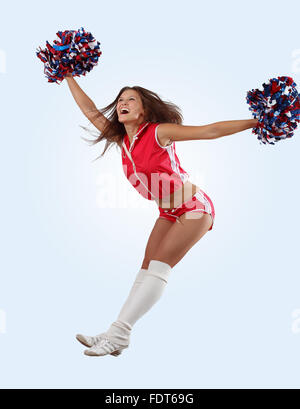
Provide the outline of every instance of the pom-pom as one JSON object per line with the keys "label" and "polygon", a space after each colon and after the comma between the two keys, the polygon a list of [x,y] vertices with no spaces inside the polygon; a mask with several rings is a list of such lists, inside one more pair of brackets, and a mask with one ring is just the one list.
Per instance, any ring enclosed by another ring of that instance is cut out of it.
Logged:
{"label": "pom-pom", "polygon": [[252,129],[252,133],[257,134],[259,142],[264,144],[268,143],[273,145],[280,140],[292,137],[300,121],[300,99],[296,88],[296,84],[291,77],[283,76],[270,79],[268,84],[263,83],[264,90],[254,89],[247,92],[246,100],[250,106],[249,110],[252,111],[254,118],[258,120],[257,126]]}
{"label": "pom-pom", "polygon": [[86,72],[90,72],[98,63],[98,59],[102,53],[99,48],[100,43],[94,39],[91,33],[85,32],[84,27],[76,31],[74,30],[58,31],[56,34],[60,40],[54,40],[54,44],[50,45],[48,41],[46,41],[46,47],[43,51],[40,46],[35,55],[44,63],[44,72],[49,82],[53,82],[60,83],[65,77],[67,73],[71,73],[74,76],[86,75]]}

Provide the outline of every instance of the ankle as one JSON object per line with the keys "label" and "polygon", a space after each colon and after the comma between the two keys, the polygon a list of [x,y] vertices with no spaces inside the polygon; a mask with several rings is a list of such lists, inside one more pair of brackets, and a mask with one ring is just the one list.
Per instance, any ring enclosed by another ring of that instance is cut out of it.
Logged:
{"label": "ankle", "polygon": [[106,333],[109,338],[111,341],[116,343],[119,345],[127,345],[129,342],[132,328],[130,324],[120,320],[116,320],[118,321],[113,322],[110,327]]}

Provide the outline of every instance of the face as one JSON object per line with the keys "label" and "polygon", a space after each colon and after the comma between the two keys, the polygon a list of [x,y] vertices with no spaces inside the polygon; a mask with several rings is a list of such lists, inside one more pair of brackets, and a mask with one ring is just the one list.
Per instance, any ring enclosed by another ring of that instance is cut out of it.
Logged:
{"label": "face", "polygon": [[[133,90],[125,90],[120,96],[117,102],[117,110],[119,122],[126,124],[130,122],[141,122],[144,118],[145,113],[143,108],[142,101],[137,91]],[[128,113],[122,113],[122,108],[127,108]]]}

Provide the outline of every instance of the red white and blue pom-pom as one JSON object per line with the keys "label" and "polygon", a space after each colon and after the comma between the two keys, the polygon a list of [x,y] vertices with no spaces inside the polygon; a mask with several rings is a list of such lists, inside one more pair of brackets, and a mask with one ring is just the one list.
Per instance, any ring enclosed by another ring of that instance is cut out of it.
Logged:
{"label": "red white and blue pom-pom", "polygon": [[252,111],[254,118],[258,120],[257,126],[252,129],[252,133],[256,134],[260,143],[273,145],[277,142],[284,139],[292,137],[300,121],[300,100],[298,92],[296,88],[296,84],[291,77],[283,76],[270,79],[268,84],[263,83],[264,90],[254,89],[247,92],[246,100],[250,106],[249,110]]}
{"label": "red white and blue pom-pom", "polygon": [[76,30],[58,31],[56,34],[60,40],[54,40],[54,44],[50,45],[48,41],[46,41],[46,47],[43,51],[40,46],[35,55],[44,63],[44,72],[49,82],[53,82],[60,83],[64,79],[66,74],[70,73],[74,76],[86,75],[86,72],[90,72],[98,63],[98,59],[102,53],[100,50],[100,42],[96,41],[92,34],[82,29]]}

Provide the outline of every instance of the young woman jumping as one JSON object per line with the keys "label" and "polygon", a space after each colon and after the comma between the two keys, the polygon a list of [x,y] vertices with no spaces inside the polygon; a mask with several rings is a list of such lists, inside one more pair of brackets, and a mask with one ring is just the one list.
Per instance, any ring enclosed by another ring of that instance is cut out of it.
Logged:
{"label": "young woman jumping", "polygon": [[[106,139],[106,145],[101,157],[111,144],[116,144],[121,150],[123,170],[130,183],[144,198],[155,201],[158,207],[159,215],[150,234],[146,247],[143,260],[130,292],[116,320],[111,325],[107,331],[95,336],[85,336],[79,333],[75,338],[89,348],[83,352],[90,356],[118,355],[129,346],[131,332],[134,325],[161,297],[173,268],[187,253],[213,226],[215,215],[213,203],[206,193],[189,180],[189,175],[181,166],[175,150],[175,142],[185,141],[210,140],[243,131],[257,125],[257,119],[223,121],[201,126],[182,126],[182,116],[178,107],[170,102],[166,102],[153,92],[138,86],[122,88],[114,101],[109,105],[100,111],[80,87],[70,73],[66,78],[71,92],[81,111],[101,133],[92,145]],[[107,119],[104,114],[111,110],[113,111]]]}

